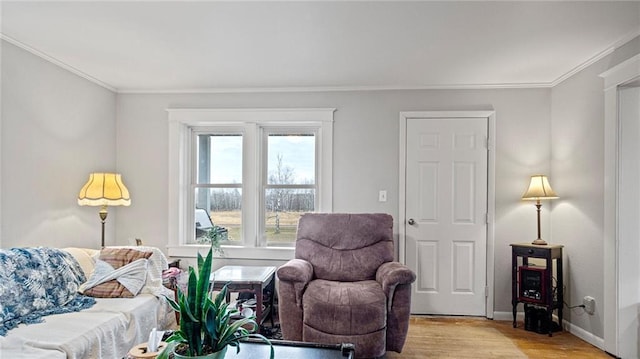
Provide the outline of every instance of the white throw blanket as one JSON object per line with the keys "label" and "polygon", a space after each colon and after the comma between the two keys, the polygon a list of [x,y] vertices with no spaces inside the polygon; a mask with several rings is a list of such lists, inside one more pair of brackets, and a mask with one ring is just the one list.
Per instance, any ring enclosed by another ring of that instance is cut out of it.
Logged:
{"label": "white throw blanket", "polygon": [[130,349],[136,345],[147,341],[150,332],[153,328],[168,329],[175,326],[175,315],[164,298],[158,298],[150,294],[140,294],[133,298],[96,298],[97,304],[91,308],[78,312],[47,316],[46,322],[35,325],[21,325],[12,331],[5,337],[0,337],[0,359],[111,359],[124,358]]}
{"label": "white throw blanket", "polygon": [[80,286],[79,291],[81,293],[98,285],[115,279],[134,295],[137,295],[145,284],[147,273],[147,269],[148,259],[138,259],[119,268],[115,269],[108,263],[101,260],[97,260],[93,274],[91,278]]}
{"label": "white throw blanket", "polygon": [[155,247],[143,246],[116,246],[116,248],[131,248],[147,252],[151,251],[153,254],[149,259],[147,274],[146,284],[142,289],[141,293],[146,293],[153,294],[159,298],[164,298],[165,295],[173,298],[174,292],[163,285],[162,275],[162,271],[168,268],[168,262],[162,251]]}

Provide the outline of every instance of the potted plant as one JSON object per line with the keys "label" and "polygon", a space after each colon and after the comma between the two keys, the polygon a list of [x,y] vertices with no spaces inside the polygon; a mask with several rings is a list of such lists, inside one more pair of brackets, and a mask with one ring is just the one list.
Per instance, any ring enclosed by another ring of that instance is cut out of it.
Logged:
{"label": "potted plant", "polygon": [[205,260],[198,252],[198,274],[193,267],[189,267],[189,276],[186,296],[179,288],[177,292],[177,302],[170,298],[166,298],[174,310],[180,313],[179,330],[175,332],[167,339],[168,345],[158,358],[163,359],[169,358],[169,354],[173,352],[174,358],[224,358],[228,346],[236,347],[236,351],[240,352],[240,340],[246,338],[259,338],[270,345],[270,359],[274,358],[274,351],[270,341],[261,334],[253,333],[247,327],[255,331],[258,327],[254,316],[235,320],[231,317],[239,316],[239,311],[234,307],[230,307],[226,300],[228,289],[226,284],[215,297],[210,289],[210,277],[213,253],[213,244]]}
{"label": "potted plant", "polygon": [[197,241],[201,243],[209,243],[212,248],[214,253],[216,253],[221,256],[224,256],[224,251],[221,246],[222,242],[228,240],[228,233],[226,229],[219,226],[215,225],[209,229],[205,232],[204,236],[196,238]]}

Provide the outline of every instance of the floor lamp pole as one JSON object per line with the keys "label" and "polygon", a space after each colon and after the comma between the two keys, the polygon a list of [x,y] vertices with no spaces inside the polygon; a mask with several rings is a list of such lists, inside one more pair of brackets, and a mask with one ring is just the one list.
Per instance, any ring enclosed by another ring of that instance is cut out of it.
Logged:
{"label": "floor lamp pole", "polygon": [[107,207],[106,205],[102,205],[99,215],[101,220],[102,229],[101,238],[101,248],[105,248],[105,224],[108,212],[107,211]]}

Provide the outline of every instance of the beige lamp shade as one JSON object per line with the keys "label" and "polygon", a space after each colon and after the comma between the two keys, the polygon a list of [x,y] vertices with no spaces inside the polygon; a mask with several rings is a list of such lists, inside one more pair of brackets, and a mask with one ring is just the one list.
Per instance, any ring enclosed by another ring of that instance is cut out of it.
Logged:
{"label": "beige lamp shade", "polygon": [[523,195],[521,200],[534,200],[555,199],[559,198],[550,185],[546,175],[533,175],[531,177],[529,187]]}
{"label": "beige lamp shade", "polygon": [[541,200],[554,199],[559,198],[556,193],[552,189],[546,176],[540,174],[531,176],[529,187],[523,195],[522,200],[536,200],[537,216],[537,233],[538,237],[531,243],[535,245],[546,245],[547,243],[541,237],[540,213],[541,207]]}
{"label": "beige lamp shade", "polygon": [[91,173],[87,182],[82,188],[78,196],[78,204],[84,206],[84,205],[93,206],[129,206],[131,202],[129,191],[123,183],[120,174],[114,173]]}

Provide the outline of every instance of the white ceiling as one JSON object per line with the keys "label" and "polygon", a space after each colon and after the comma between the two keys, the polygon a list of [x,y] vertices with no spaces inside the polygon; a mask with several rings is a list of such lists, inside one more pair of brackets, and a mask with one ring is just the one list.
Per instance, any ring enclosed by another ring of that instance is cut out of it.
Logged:
{"label": "white ceiling", "polygon": [[122,92],[151,91],[245,91],[249,89],[422,88],[494,86],[550,86],[577,68],[640,33],[640,2],[506,1],[499,2],[419,1],[306,1],[302,2],[246,1],[183,1],[65,2],[3,1],[0,8],[2,38],[64,66],[109,88]]}

